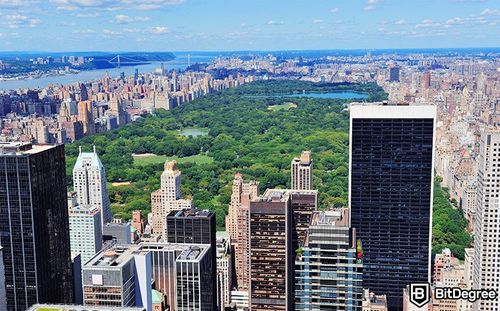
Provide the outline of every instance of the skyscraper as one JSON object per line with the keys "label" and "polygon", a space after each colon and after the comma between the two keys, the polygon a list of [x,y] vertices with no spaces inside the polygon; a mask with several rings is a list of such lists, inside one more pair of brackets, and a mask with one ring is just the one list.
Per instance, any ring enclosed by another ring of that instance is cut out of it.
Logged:
{"label": "skyscraper", "polygon": [[291,225],[292,211],[290,205],[290,193],[285,190],[268,189],[261,197],[251,200],[249,213],[250,247],[250,289],[249,297],[251,310],[290,310],[293,306],[293,278],[292,245],[291,241],[292,231]]}
{"label": "skyscraper", "polygon": [[[204,266],[204,272],[209,274],[211,282],[204,287],[201,296],[201,303],[204,305],[208,304],[212,306],[210,310],[215,310],[217,305],[216,290],[216,226],[215,213],[210,211],[193,208],[176,211],[171,211],[166,217],[166,230],[164,239],[170,243],[206,244],[210,244],[209,255],[211,259],[210,265]],[[192,310],[190,309],[178,309],[179,310]]]}
{"label": "skyscraper", "polygon": [[70,206],[68,210],[69,216],[70,240],[71,248],[71,252],[73,255],[80,254],[82,263],[85,263],[101,250],[103,241],[102,236],[102,231],[101,210],[96,206],[89,206],[78,205],[74,206]]}
{"label": "skyscraper", "polygon": [[160,235],[164,234],[165,228],[165,218],[168,213],[172,211],[176,211],[192,207],[192,201],[190,200],[181,199],[181,172],[177,169],[176,160],[172,161],[166,161],[164,165],[164,170],[161,176],[161,184],[160,188],[151,194],[152,214],[153,219],[152,220],[153,232]]}
{"label": "skyscraper", "polygon": [[311,151],[303,151],[300,158],[294,158],[291,163],[291,186],[292,190],[312,190],[312,166]]}
{"label": "skyscraper", "polygon": [[[479,155],[477,194],[477,203],[476,214],[474,218],[474,235],[473,285],[475,289],[491,289],[500,290],[500,284],[498,281],[500,277],[500,259],[497,254],[496,250],[500,241],[500,231],[492,228],[496,228],[500,214],[499,198],[500,180],[500,173],[498,169],[498,163],[500,147],[500,130],[496,129],[486,129],[481,136]],[[473,310],[490,311],[499,310],[500,306],[500,298],[493,300],[481,300],[473,304]]]}
{"label": "skyscraper", "polygon": [[92,101],[87,100],[85,101],[80,101],[78,104],[78,121],[82,122],[83,126],[83,131],[85,135],[91,135],[95,133],[95,122],[93,116],[93,108]]}
{"label": "skyscraper", "polygon": [[152,278],[151,269],[151,256],[150,252],[142,250],[139,246],[135,245],[129,246],[121,246],[117,245],[102,251],[96,255],[82,267],[83,291],[83,297],[84,305],[89,306],[143,307],[148,311],[152,309],[152,293],[151,282]]}
{"label": "skyscraper", "polygon": [[396,65],[393,65],[389,67],[389,82],[399,82],[400,80],[400,67]]}
{"label": "skyscraper", "polygon": [[308,237],[297,251],[297,258],[295,262],[295,310],[344,310],[361,311],[363,298],[361,248],[356,239],[355,230],[349,227],[349,213],[348,208],[328,211],[317,212],[313,215],[308,232]]}
{"label": "skyscraper", "polygon": [[95,206],[101,210],[101,216],[102,228],[107,223],[111,221],[112,217],[110,202],[107,190],[107,183],[105,169],[96,152],[95,146],[93,152],[82,152],[81,149],[73,170],[73,185],[77,195],[77,201],[79,205],[90,206]]}
{"label": "skyscraper", "polygon": [[217,238],[217,258],[216,256],[217,263],[217,290],[218,310],[224,311],[226,306],[229,306],[230,300],[230,295],[232,288],[232,261],[233,263],[232,256],[229,241],[223,238]]}
{"label": "skyscraper", "polygon": [[[206,295],[206,292],[213,282],[211,266],[212,259],[209,244],[193,244],[158,242],[142,242],[140,245],[142,250],[150,252],[152,260],[152,277],[154,281],[155,289],[161,292],[165,299],[165,305],[169,311],[186,310],[213,310],[212,300],[202,299],[202,295]],[[188,283],[197,290],[186,292],[183,284]],[[177,273],[177,267],[188,268],[188,273]],[[181,297],[190,296],[187,300],[183,302]],[[177,263],[178,261],[183,262],[178,267]],[[180,309],[175,305],[179,302]],[[186,254],[192,254],[189,256],[183,256]],[[178,288],[177,284],[182,284]],[[202,304],[198,303],[203,300]]]}
{"label": "skyscraper", "polygon": [[234,177],[230,206],[226,218],[226,227],[230,238],[230,242],[234,255],[236,278],[236,285],[239,290],[243,290],[248,289],[249,281],[249,264],[250,260],[248,218],[249,220],[249,203],[251,199],[259,197],[259,183],[255,181],[244,182],[241,174],[237,173]]}
{"label": "skyscraper", "polygon": [[0,180],[0,244],[3,248],[3,261],[5,269],[5,281],[8,310],[24,310],[36,303],[72,303],[72,279],[68,214],[67,209],[67,193],[64,145],[54,146],[33,146],[29,143],[1,143],[0,148],[0,163],[3,173]]}
{"label": "skyscraper", "polygon": [[425,71],[422,76],[422,88],[424,89],[428,89],[430,87],[431,83],[431,75],[429,71]]}
{"label": "skyscraper", "polygon": [[434,134],[436,111],[435,106],[399,106],[371,103],[373,104],[350,104],[350,167],[349,204],[351,215],[351,223],[363,245],[364,253],[363,286],[378,294],[387,294],[389,310],[400,310],[402,306],[402,291],[411,282],[430,282],[431,250],[433,166]]}

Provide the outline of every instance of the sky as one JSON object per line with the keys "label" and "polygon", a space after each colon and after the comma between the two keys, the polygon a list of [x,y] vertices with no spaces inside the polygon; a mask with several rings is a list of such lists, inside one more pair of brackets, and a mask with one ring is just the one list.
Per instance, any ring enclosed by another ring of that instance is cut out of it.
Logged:
{"label": "sky", "polygon": [[500,0],[0,0],[0,51],[45,51],[52,52],[75,51],[211,51],[350,49],[423,48],[500,47]]}

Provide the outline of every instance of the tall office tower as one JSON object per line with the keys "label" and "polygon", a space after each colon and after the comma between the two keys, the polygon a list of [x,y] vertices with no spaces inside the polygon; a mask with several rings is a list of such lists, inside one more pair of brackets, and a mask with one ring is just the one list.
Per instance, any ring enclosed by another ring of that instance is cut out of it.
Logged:
{"label": "tall office tower", "polygon": [[370,104],[350,104],[350,168],[349,205],[351,213],[351,224],[356,230],[358,238],[362,241],[365,255],[363,261],[363,286],[378,294],[387,294],[389,310],[400,310],[402,306],[402,291],[410,283],[430,282],[431,252],[430,245],[431,241],[434,133],[436,110],[435,106],[400,106],[372,103]]}
{"label": "tall office tower", "polygon": [[230,295],[232,288],[232,270],[233,272],[232,263],[233,261],[229,241],[225,239],[217,239],[217,252],[216,256],[217,264],[217,292],[218,310],[224,311],[226,306],[229,306],[230,302]]}
{"label": "tall office tower", "polygon": [[131,224],[135,229],[138,233],[140,235],[142,235],[145,226],[145,222],[140,210],[134,210],[132,213],[132,220]]}
{"label": "tall office tower", "polygon": [[300,158],[294,158],[291,163],[291,184],[292,190],[312,190],[312,176],[313,178],[312,170],[313,162],[311,158],[311,151],[303,151]]}
{"label": "tall office tower", "polygon": [[102,249],[103,238],[102,235],[102,231],[101,210],[96,206],[77,205],[68,208],[69,218],[70,239],[71,253],[75,255],[80,253],[82,262],[85,263],[93,257]]}
{"label": "tall office tower", "polygon": [[363,298],[361,250],[356,239],[355,230],[349,226],[349,213],[348,208],[328,211],[317,212],[313,215],[308,232],[308,237],[297,251],[297,258],[295,262],[295,310],[344,310],[361,311]]}
{"label": "tall office tower", "polygon": [[[209,303],[212,307],[211,310],[215,310],[217,303],[215,292],[217,287],[216,284],[216,224],[215,213],[207,210],[201,210],[194,208],[177,211],[171,211],[166,217],[166,229],[164,239],[170,243],[208,244],[211,246],[209,250],[211,259],[210,265],[203,268],[211,272],[211,279],[213,281],[204,288],[201,299],[203,304]],[[190,309],[181,309],[185,311]]]}
{"label": "tall office tower", "polygon": [[125,105],[123,101],[119,96],[120,95],[113,94],[112,95],[109,101],[109,108],[111,113],[117,117],[118,125],[122,125],[127,123],[127,113],[125,109]]}
{"label": "tall office tower", "polygon": [[54,146],[33,146],[29,143],[0,143],[0,163],[2,172],[0,180],[0,244],[3,248],[3,260],[5,268],[5,281],[8,310],[24,310],[36,303],[72,303],[72,280],[68,215],[67,210],[67,193],[64,145]]}
{"label": "tall office tower", "polygon": [[80,101],[78,104],[78,121],[82,122],[83,126],[83,131],[85,135],[91,135],[95,133],[95,122],[93,116],[93,112],[92,114],[93,108],[92,101],[86,100],[88,101]]}
{"label": "tall office tower", "polygon": [[190,200],[181,199],[181,173],[177,168],[176,161],[166,161],[164,167],[164,171],[161,176],[161,184],[160,189],[154,191],[151,195],[152,213],[153,217],[152,221],[153,231],[156,234],[164,234],[165,228],[165,216],[172,211],[176,211],[192,207],[192,201]]}
{"label": "tall office tower", "polygon": [[[179,283],[191,282],[193,278],[197,278],[199,284],[193,284],[197,288],[201,288],[202,291],[191,292],[191,300],[202,301],[202,297],[203,291],[210,287],[212,280],[210,245],[206,244],[183,244],[163,242],[140,242],[141,250],[150,252],[152,261],[152,277],[155,289],[162,293],[167,310],[174,311],[178,310],[176,305],[177,297],[182,297],[186,293],[181,289],[184,287],[177,287],[178,282],[177,267],[177,261],[187,262],[181,255],[186,252],[195,255],[191,260],[192,274],[186,278],[186,275],[180,274],[182,277]],[[211,302],[206,302],[204,299],[203,304],[209,304],[209,311],[212,307]],[[208,309],[204,306],[203,310]],[[199,308],[192,310],[201,310]]]}
{"label": "tall office tower", "polygon": [[80,101],[87,101],[89,98],[87,89],[85,85],[85,84],[81,83],[83,84],[80,84]]}
{"label": "tall office tower", "polygon": [[427,89],[430,88],[431,82],[431,75],[429,71],[425,71],[422,76],[422,87],[423,89]]}
{"label": "tall office tower", "polygon": [[176,287],[177,291],[176,298],[176,311],[211,311],[215,310],[216,298],[212,287],[215,279],[214,275],[210,273],[213,267],[211,259],[212,255],[207,255],[208,251],[213,253],[212,247],[202,247],[193,245],[183,250],[176,260]]}
{"label": "tall office tower", "polygon": [[250,259],[249,250],[248,219],[249,203],[251,199],[259,197],[259,183],[255,181],[243,182],[242,174],[236,173],[234,179],[230,205],[226,219],[226,227],[230,237],[230,243],[233,250],[236,274],[236,285],[238,289],[243,290],[248,289],[249,281],[249,265]]}
{"label": "tall office tower", "polygon": [[317,210],[317,197],[318,193],[317,190],[289,190],[290,195],[290,199],[293,217],[292,228],[292,247],[294,250],[304,243],[312,217],[313,213]]}
{"label": "tall office tower", "polygon": [[274,310],[292,310],[294,303],[292,289],[293,269],[291,239],[292,232],[291,225],[292,212],[290,204],[290,193],[285,190],[267,189],[263,196],[250,201],[249,216],[250,230],[250,278],[249,299],[250,309],[255,311]]}
{"label": "tall office tower", "polygon": [[107,183],[105,169],[97,154],[94,146],[93,152],[82,152],[81,149],[73,170],[73,185],[77,195],[77,200],[78,204],[86,206],[97,206],[101,211],[102,228],[107,223],[111,221],[112,217],[109,196],[107,190]]}
{"label": "tall office tower", "polygon": [[399,82],[400,80],[400,67],[396,65],[393,65],[389,67],[389,82]]}
{"label": "tall office tower", "polygon": [[131,246],[122,246],[116,245],[100,252],[82,267],[83,289],[83,301],[85,306],[124,307],[143,307],[148,311],[152,311],[152,291],[151,282],[152,278],[151,269],[151,254],[147,251],[141,250],[139,246],[135,245]]}
{"label": "tall office tower", "polygon": [[118,244],[124,245],[132,243],[131,226],[129,222],[124,222],[120,219],[113,219],[111,223],[106,223],[103,228],[103,233],[102,231],[104,241],[109,241],[113,240]]}
{"label": "tall office tower", "polygon": [[[479,158],[477,193],[477,202],[476,214],[474,220],[474,235],[473,286],[477,289],[485,289],[500,290],[500,259],[497,252],[493,251],[497,248],[500,241],[500,230],[492,229],[492,226],[496,226],[500,213],[498,188],[500,188],[500,172],[498,168],[498,161],[500,154],[500,130],[496,129],[486,129],[481,136]],[[493,300],[481,300],[473,304],[473,310],[491,311],[500,309],[500,298]]]}
{"label": "tall office tower", "polygon": [[7,298],[6,294],[5,277],[5,267],[3,261],[3,249],[1,245],[0,246],[0,310],[7,310]]}

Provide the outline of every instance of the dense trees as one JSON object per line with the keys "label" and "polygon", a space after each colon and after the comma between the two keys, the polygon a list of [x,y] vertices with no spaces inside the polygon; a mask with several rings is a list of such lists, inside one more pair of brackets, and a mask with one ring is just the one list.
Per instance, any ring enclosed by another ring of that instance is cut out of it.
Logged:
{"label": "dense trees", "polygon": [[471,242],[471,237],[466,229],[467,223],[462,211],[455,205],[450,202],[448,189],[440,187],[440,178],[436,178],[434,190],[433,221],[433,237],[432,241],[433,247],[433,254],[439,253],[443,248],[449,248],[454,255],[463,260],[464,258],[464,248],[468,248]]}
{"label": "dense trees", "polygon": [[[183,173],[182,190],[185,197],[192,197],[197,207],[216,210],[219,228],[223,226],[229,200],[233,175],[239,171],[248,179],[253,178],[259,181],[263,190],[269,187],[289,187],[290,160],[304,149],[312,150],[315,163],[314,176],[315,187],[320,191],[320,205],[324,207],[346,205],[348,147],[348,117],[344,105],[348,100],[317,99],[303,98],[251,97],[246,95],[269,95],[296,92],[327,92],[347,90],[372,94],[373,100],[386,98],[382,90],[374,84],[317,84],[299,81],[262,81],[214,94],[169,111],[159,110],[156,116],[146,116],[134,123],[113,131],[85,138],[67,146],[68,181],[71,182],[71,169],[78,154],[78,146],[82,145],[85,150],[90,150],[94,143],[107,171],[108,182],[130,181],[131,185],[109,186],[109,191],[115,215],[128,219],[132,209],[150,210],[150,193],[159,187],[159,179],[162,169],[162,164],[141,165],[133,161],[132,153],[153,153],[159,155],[184,157],[199,154],[206,154],[214,159],[213,163],[195,164],[190,162],[178,164]],[[178,131],[188,127],[209,128],[208,136],[183,137]],[[275,111],[267,110],[268,106],[292,102],[297,104],[296,108]]]}
{"label": "dense trees", "polygon": [[[90,150],[94,143],[107,171],[108,182],[130,181],[131,185],[109,186],[109,192],[115,215],[128,219],[132,209],[150,210],[150,193],[159,187],[163,163],[141,165],[133,160],[132,153],[153,153],[159,155],[184,157],[202,153],[213,158],[214,162],[197,164],[189,162],[179,163],[178,167],[182,172],[182,190],[184,197],[192,197],[197,207],[216,211],[218,228],[223,228],[231,191],[231,183],[235,172],[241,172],[247,180],[251,178],[259,180],[262,191],[269,187],[285,188],[290,186],[290,160],[304,150],[312,150],[314,162],[314,185],[319,191],[319,204],[322,209],[331,206],[345,206],[347,202],[348,164],[348,113],[343,109],[348,100],[316,99],[304,98],[252,97],[247,95],[266,95],[299,92],[329,92],[346,90],[370,94],[369,100],[386,100],[386,94],[375,84],[316,84],[300,81],[260,81],[198,99],[171,111],[159,110],[156,116],[146,116],[133,123],[113,131],[85,138],[67,146],[68,181],[71,182],[70,174],[78,153],[78,146],[82,145],[85,150]],[[434,196],[434,226],[433,251],[437,252],[446,247],[452,248],[453,253],[463,259],[463,248],[469,244],[471,238],[464,229],[466,224],[460,210],[451,208],[446,191],[436,185]],[[190,127],[209,128],[208,136],[186,137],[181,135],[179,130]],[[287,102],[294,102],[298,107],[274,111],[266,109],[272,105],[278,105]]]}

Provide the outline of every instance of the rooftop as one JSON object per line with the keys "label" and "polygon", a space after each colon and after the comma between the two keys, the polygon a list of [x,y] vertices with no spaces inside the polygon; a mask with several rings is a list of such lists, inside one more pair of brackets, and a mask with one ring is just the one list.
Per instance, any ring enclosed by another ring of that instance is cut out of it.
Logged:
{"label": "rooftop", "polygon": [[27,311],[98,311],[96,310],[103,311],[141,311],[145,310],[144,308],[124,307],[106,307],[102,306],[96,307],[91,306],[71,305],[55,305],[41,304],[37,304],[30,307]]}
{"label": "rooftop", "polygon": [[16,155],[31,154],[35,154],[55,147],[58,145],[34,145],[28,142],[0,142],[0,155]]}
{"label": "rooftop", "polygon": [[190,208],[192,209],[185,209],[178,211],[174,211],[170,212],[167,216],[169,217],[184,218],[198,217],[205,218],[211,217],[214,213],[208,210],[203,210],[195,208]]}
{"label": "rooftop", "polygon": [[132,259],[134,255],[147,253],[141,249],[138,245],[116,245],[109,248],[104,249],[92,258],[83,268],[108,267],[120,267],[126,264]]}
{"label": "rooftop", "polygon": [[341,208],[337,209],[327,210],[323,211],[314,213],[311,221],[311,225],[328,225],[340,227],[345,227],[349,226],[349,210],[346,208]]}

